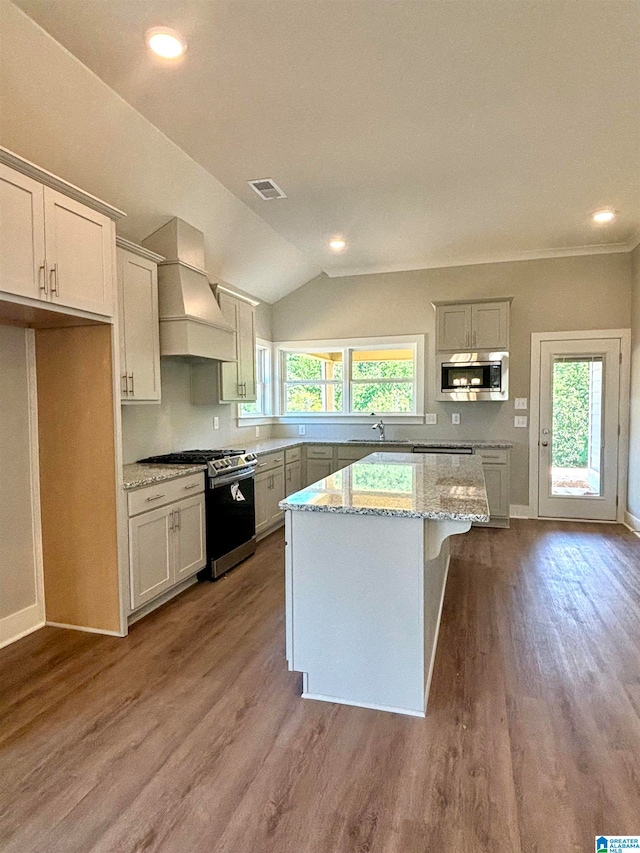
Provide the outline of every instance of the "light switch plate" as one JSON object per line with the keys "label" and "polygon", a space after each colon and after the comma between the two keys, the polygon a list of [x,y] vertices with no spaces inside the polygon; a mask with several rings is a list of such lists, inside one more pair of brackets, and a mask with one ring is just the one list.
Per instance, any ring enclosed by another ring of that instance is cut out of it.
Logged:
{"label": "light switch plate", "polygon": [[437,424],[437,414],[433,413],[429,414],[429,413],[425,415],[425,424],[429,425],[433,425]]}
{"label": "light switch plate", "polygon": [[305,435],[306,433],[306,426],[304,425],[299,425],[298,430],[298,434],[301,435]]}
{"label": "light switch plate", "polygon": [[460,423],[460,413],[452,413],[451,417],[451,421],[452,425],[459,425]]}
{"label": "light switch plate", "polygon": [[515,398],[515,406],[514,406],[516,410],[524,410],[528,409],[528,398]]}
{"label": "light switch plate", "polygon": [[218,416],[214,416],[213,421],[213,426],[214,430],[220,429],[219,428],[219,418]]}
{"label": "light switch plate", "polygon": [[527,416],[514,416],[514,427],[519,428],[526,428],[528,424],[528,420]]}

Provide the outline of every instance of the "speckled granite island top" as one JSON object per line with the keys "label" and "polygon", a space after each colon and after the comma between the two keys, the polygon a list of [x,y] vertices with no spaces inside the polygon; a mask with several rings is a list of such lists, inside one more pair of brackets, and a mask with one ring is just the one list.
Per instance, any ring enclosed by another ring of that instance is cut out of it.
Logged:
{"label": "speckled granite island top", "polygon": [[374,453],[359,461],[286,498],[280,505],[282,509],[352,514],[392,516],[443,520],[447,519],[477,522],[489,521],[487,498],[481,459],[475,456],[397,453]]}
{"label": "speckled granite island top", "polygon": [[207,470],[205,465],[174,465],[130,463],[123,466],[123,489],[130,490],[162,481],[200,472]]}

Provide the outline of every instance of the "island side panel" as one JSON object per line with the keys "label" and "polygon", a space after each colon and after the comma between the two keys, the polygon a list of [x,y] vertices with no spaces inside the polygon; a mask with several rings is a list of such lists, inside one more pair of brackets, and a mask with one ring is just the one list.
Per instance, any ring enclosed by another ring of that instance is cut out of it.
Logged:
{"label": "island side panel", "polygon": [[289,542],[291,566],[292,669],[306,673],[306,696],[424,716],[425,682],[423,606],[424,554],[424,519],[305,511],[287,512],[291,516]]}

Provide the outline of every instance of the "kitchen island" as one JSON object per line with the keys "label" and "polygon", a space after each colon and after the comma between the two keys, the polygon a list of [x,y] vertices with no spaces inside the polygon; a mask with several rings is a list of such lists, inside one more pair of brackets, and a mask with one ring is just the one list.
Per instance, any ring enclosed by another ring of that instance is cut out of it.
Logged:
{"label": "kitchen island", "polygon": [[284,499],[286,550],[286,649],[289,668],[303,673],[303,697],[425,717],[449,562],[449,536],[467,532],[474,521],[487,521],[488,509],[481,461],[475,456],[422,455],[398,453],[375,453]]}

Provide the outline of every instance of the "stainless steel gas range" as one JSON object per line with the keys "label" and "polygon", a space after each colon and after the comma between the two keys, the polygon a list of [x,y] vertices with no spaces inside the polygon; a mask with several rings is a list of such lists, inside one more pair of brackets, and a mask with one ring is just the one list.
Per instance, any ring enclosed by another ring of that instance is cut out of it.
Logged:
{"label": "stainless steel gas range", "polygon": [[202,464],[207,466],[205,495],[206,521],[207,565],[197,576],[202,580],[214,580],[255,552],[256,547],[255,524],[255,494],[254,479],[256,456],[243,450],[193,450],[146,458],[138,461],[147,464],[195,465]]}

